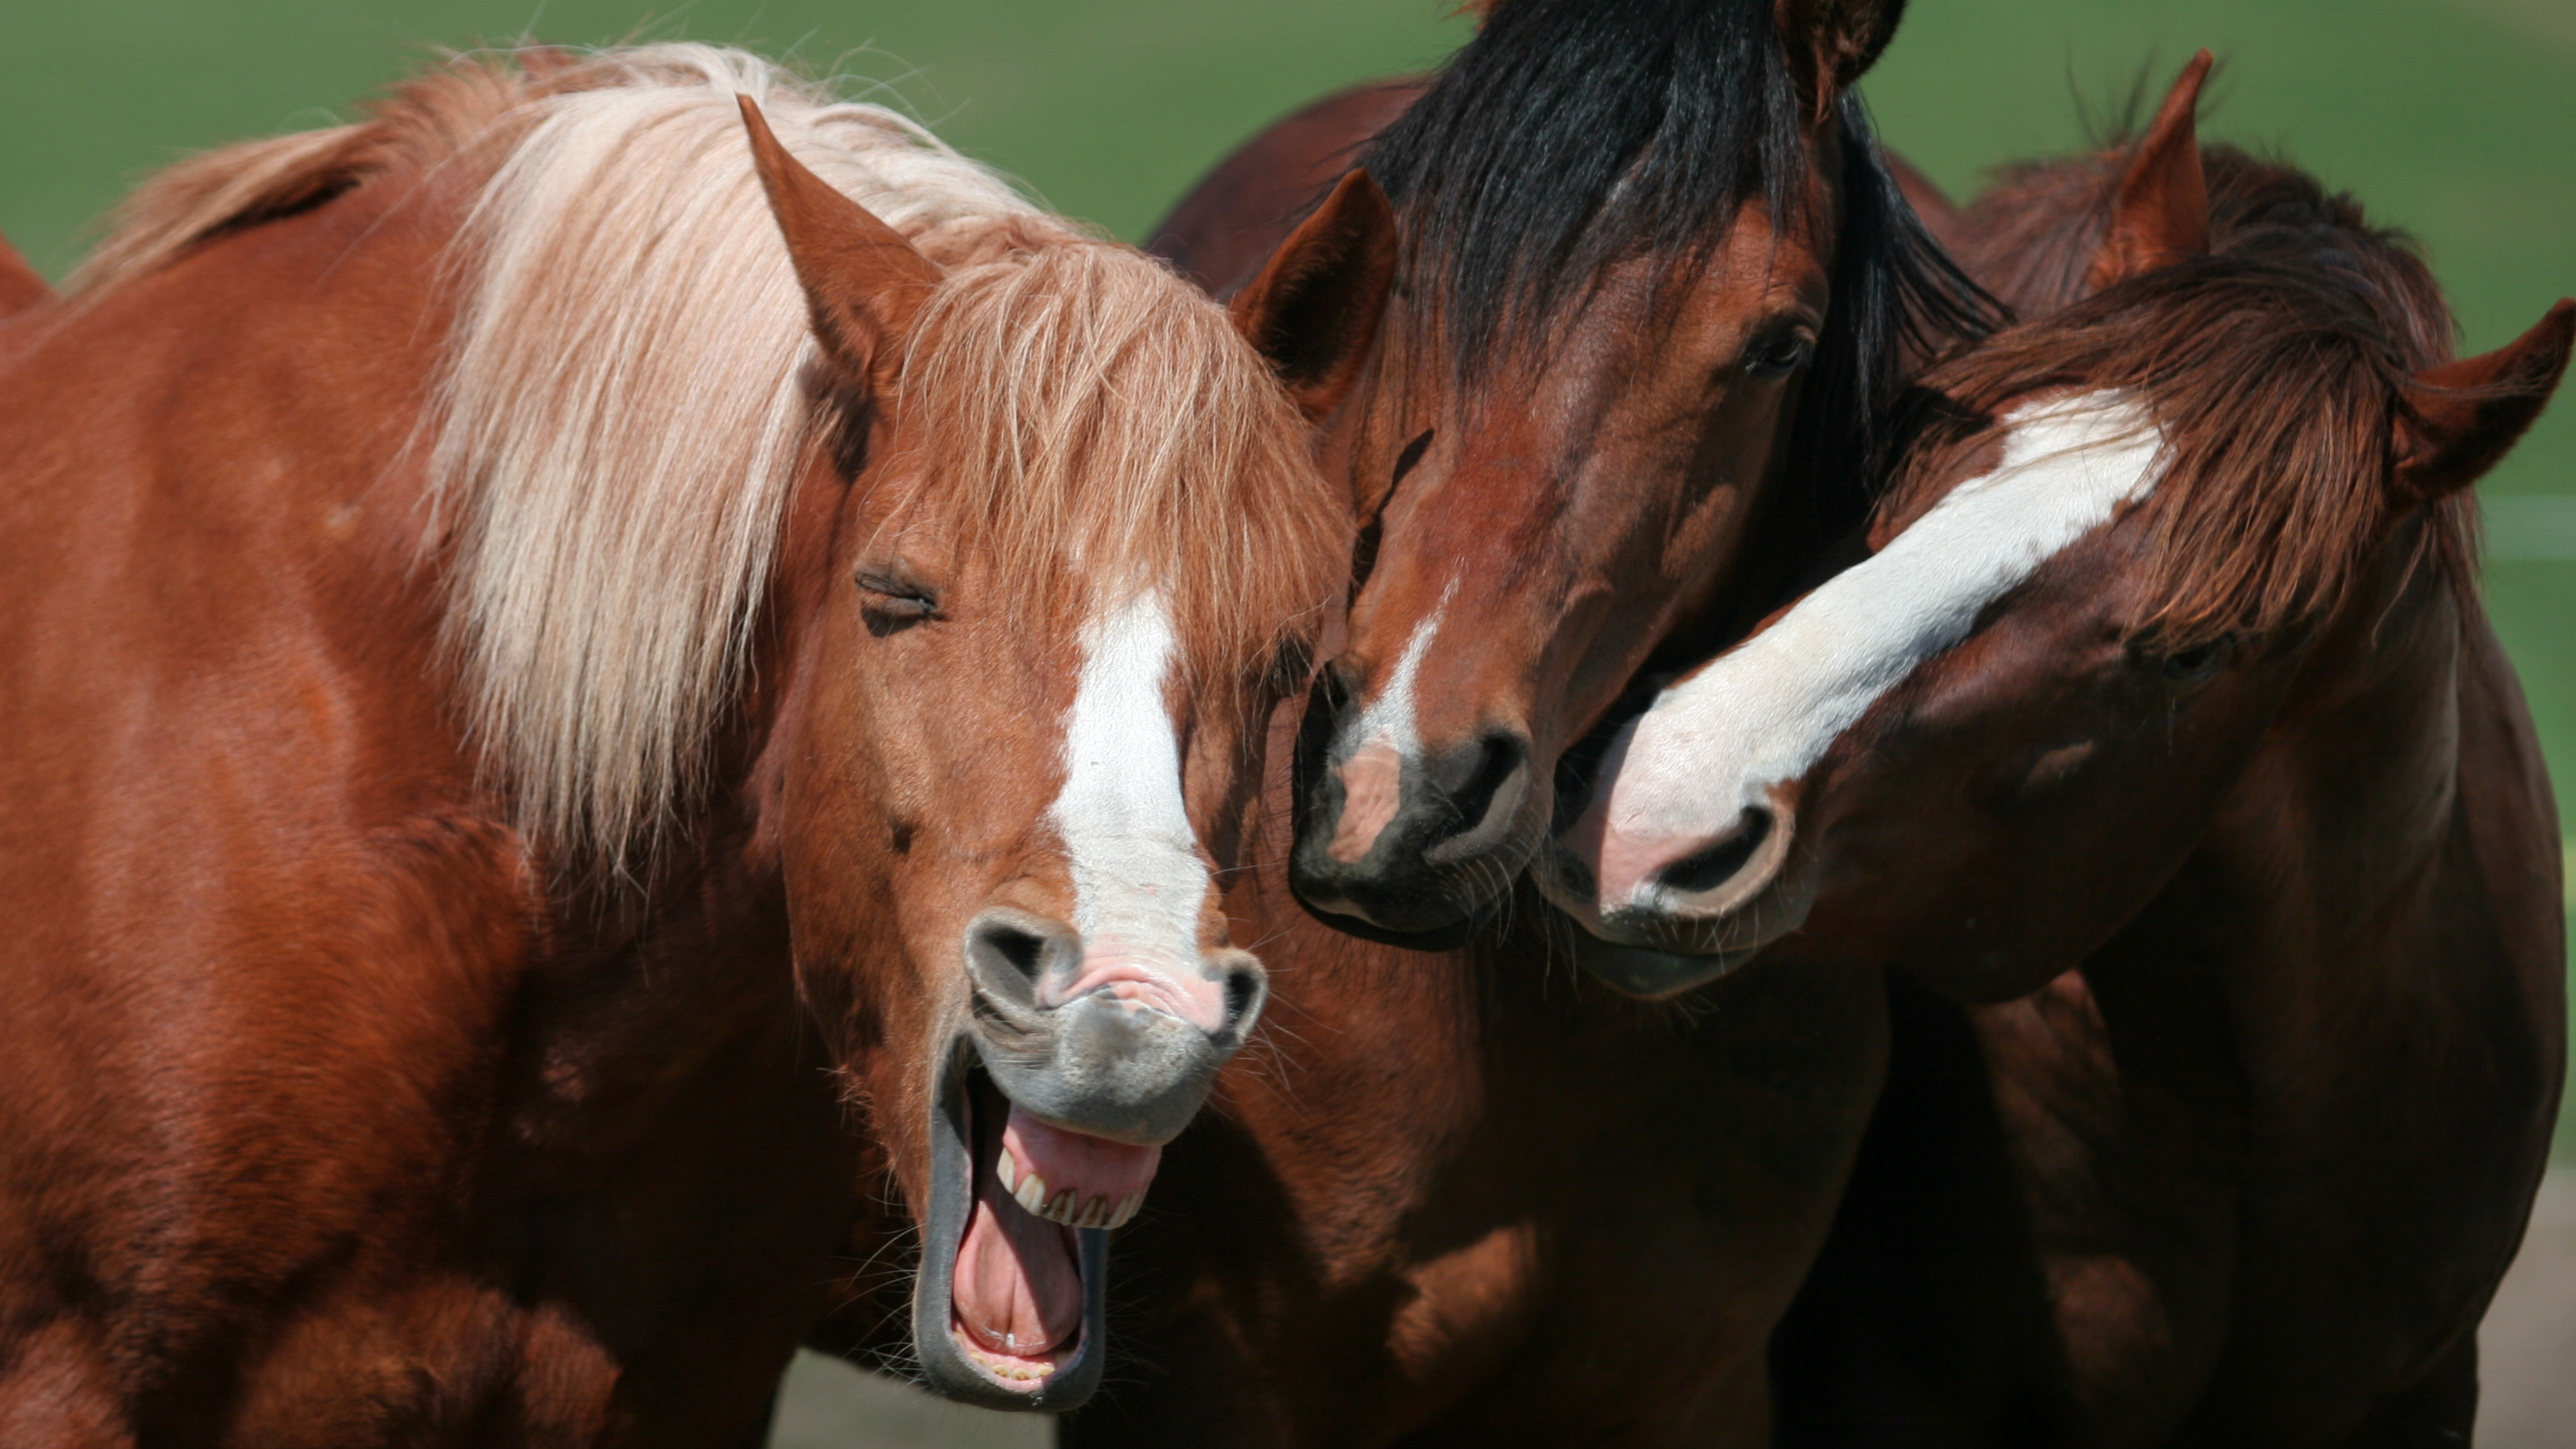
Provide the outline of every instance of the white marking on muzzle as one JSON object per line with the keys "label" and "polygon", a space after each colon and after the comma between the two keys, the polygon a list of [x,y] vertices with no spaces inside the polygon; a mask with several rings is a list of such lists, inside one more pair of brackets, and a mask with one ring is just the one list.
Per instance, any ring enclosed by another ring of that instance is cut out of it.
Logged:
{"label": "white marking on muzzle", "polygon": [[1223,1024],[1224,992],[1200,970],[1199,923],[1212,883],[1186,812],[1178,737],[1165,692],[1176,643],[1167,606],[1158,591],[1131,593],[1090,620],[1083,631],[1084,660],[1065,732],[1065,780],[1050,815],[1065,845],[1076,899],[1073,924],[1083,937],[1085,961],[1073,994],[1104,984],[1147,987],[1134,995],[1212,1030]]}
{"label": "white marking on muzzle", "polygon": [[1348,864],[1367,857],[1379,836],[1401,808],[1401,776],[1404,763],[1418,758],[1420,750],[1416,711],[1416,679],[1458,585],[1453,576],[1434,610],[1417,623],[1387,682],[1337,744],[1335,766],[1344,788],[1344,806],[1327,853]]}
{"label": "white marking on muzzle", "polygon": [[1438,606],[1417,624],[1384,688],[1364,710],[1348,736],[1354,750],[1369,743],[1385,743],[1407,759],[1419,753],[1416,714],[1416,679],[1456,590],[1458,581],[1453,577],[1444,590]]}
{"label": "white marking on muzzle", "polygon": [[2145,409],[2122,393],[2098,392],[2027,406],[2005,416],[2004,457],[1995,471],[1962,483],[1878,553],[1813,590],[1766,630],[1669,688],[1614,742],[1596,875],[1602,911],[1666,908],[1655,874],[1726,833],[1773,786],[1803,778],[1838,737],[1925,661],[1965,639],[1984,609],[2127,503],[2149,495],[2162,472],[2163,439]]}

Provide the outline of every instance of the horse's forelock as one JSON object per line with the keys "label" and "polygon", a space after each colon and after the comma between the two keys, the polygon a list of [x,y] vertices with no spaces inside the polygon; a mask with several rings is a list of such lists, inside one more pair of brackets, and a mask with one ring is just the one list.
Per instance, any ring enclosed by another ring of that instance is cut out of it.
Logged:
{"label": "horse's forelock", "polygon": [[1419,342],[1445,351],[1461,381],[1471,381],[1498,357],[1528,350],[1584,301],[1599,270],[1624,255],[1654,256],[1670,284],[1696,271],[1748,199],[1783,217],[1802,201],[1811,167],[1798,88],[1776,32],[1772,0],[1697,0],[1693,3],[1602,5],[1593,0],[1526,0],[1496,9],[1414,105],[1371,144],[1362,163],[1397,206],[1405,239],[1406,323]]}
{"label": "horse's forelock", "polygon": [[921,314],[903,374],[903,404],[920,453],[907,516],[935,518],[943,530],[989,559],[1003,610],[1026,620],[1115,605],[1121,590],[1152,587],[1164,595],[1180,635],[1180,660],[1199,686],[1217,686],[1259,665],[1287,634],[1310,633],[1349,568],[1350,510],[1313,460],[1303,421],[1223,309],[1157,262],[1123,246],[1061,236],[955,268]]}
{"label": "horse's forelock", "polygon": [[[2215,253],[2129,280],[2093,299],[2081,295],[2124,163],[2119,152],[2021,168],[1972,206],[1966,252],[2039,319],[1939,365],[1925,381],[1977,412],[2042,388],[2124,387],[2147,401],[2174,447],[2174,464],[2154,499],[2157,531],[2146,623],[2178,647],[2234,630],[2271,631],[2337,607],[2393,521],[2385,483],[2390,411],[2406,375],[2441,359],[2452,321],[2429,270],[2401,235],[2372,227],[2359,204],[2295,169],[2216,144],[2203,149]],[[2474,501],[2463,493],[2428,509],[2421,560],[2471,608],[2475,576]],[[1888,503],[1897,510],[1945,472],[1938,437],[1915,447]]]}
{"label": "horse's forelock", "polygon": [[[2386,486],[2393,410],[2408,373],[2420,364],[2413,336],[2391,332],[2379,304],[2389,300],[2309,262],[2221,255],[2164,268],[1997,338],[1926,373],[1925,385],[1952,400],[1946,417],[1916,444],[1886,506],[1900,514],[1920,504],[1923,489],[1955,476],[1958,446],[1973,436],[1981,418],[2039,392],[2117,388],[2138,397],[2155,417],[2169,449],[2166,473],[2149,503],[2152,532],[2139,623],[2166,648],[2183,648],[2240,630],[2261,635],[2317,619],[2344,603],[2399,511]],[[2473,575],[2467,505],[2453,501],[2432,511],[2424,545],[2437,576],[2458,587]]]}

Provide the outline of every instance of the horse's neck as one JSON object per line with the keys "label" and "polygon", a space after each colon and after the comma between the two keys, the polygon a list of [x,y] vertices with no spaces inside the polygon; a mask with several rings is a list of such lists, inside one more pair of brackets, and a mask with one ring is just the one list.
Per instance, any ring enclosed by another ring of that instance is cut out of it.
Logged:
{"label": "horse's neck", "polygon": [[22,432],[46,441],[10,471],[88,576],[76,583],[28,569],[0,575],[0,599],[15,585],[32,591],[26,614],[81,607],[99,664],[144,680],[230,657],[247,636],[310,679],[301,695],[256,675],[225,698],[250,728],[289,742],[305,730],[314,694],[330,698],[336,737],[305,750],[311,768],[275,783],[280,800],[332,799],[321,825],[277,847],[322,856],[417,833],[504,841],[474,868],[493,888],[476,894],[437,876],[457,867],[422,850],[391,856],[442,909],[459,937],[517,941],[475,965],[515,1000],[512,1034],[546,1063],[538,1098],[605,1102],[604,1081],[680,1078],[678,1041],[720,1040],[731,1021],[769,1018],[788,993],[781,915],[771,881],[705,819],[685,828],[653,891],[564,889],[526,858],[455,719],[441,563],[416,435],[443,340],[442,252],[468,198],[452,181],[365,186],[312,211],[220,236],[97,299],[35,315],[18,372],[61,395],[31,411],[85,409],[90,425],[73,438],[41,418],[0,419],[0,445]]}
{"label": "horse's neck", "polygon": [[[2497,995],[2531,997],[2510,961],[2531,942],[2532,891],[2499,891],[2494,868],[2513,856],[2555,859],[2555,825],[2513,681],[2481,620],[2465,619],[2446,585],[2424,572],[2393,586],[2384,568],[2380,591],[2362,590],[2324,633],[2256,760],[2224,801],[2193,858],[2111,952],[2132,961],[2185,958],[2205,964],[2207,985],[2226,1001],[2234,1055],[2257,1116],[2283,1128],[2338,1118],[2356,1124],[2355,1104],[2391,1090],[2390,1062],[2485,1054],[2468,1040],[2508,1017],[2555,1009],[2501,1004]],[[2555,932],[2554,879],[2538,901]]]}

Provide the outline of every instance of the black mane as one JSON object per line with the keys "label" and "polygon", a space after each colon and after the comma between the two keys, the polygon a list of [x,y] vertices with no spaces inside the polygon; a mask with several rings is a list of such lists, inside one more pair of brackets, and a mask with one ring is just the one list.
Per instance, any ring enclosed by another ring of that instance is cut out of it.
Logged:
{"label": "black mane", "polygon": [[1402,214],[1413,283],[1447,312],[1450,351],[1465,366],[1489,354],[1515,316],[1545,318],[1579,300],[1585,280],[1612,258],[1634,251],[1666,257],[1682,268],[1758,188],[1776,212],[1785,212],[1808,165],[1800,135],[1800,101],[1773,29],[1771,0],[1513,0],[1499,5],[1416,103],[1372,143],[1362,163]]}
{"label": "black mane", "polygon": [[[1812,164],[1802,133],[1803,100],[1773,24],[1774,0],[1506,0],[1411,108],[1372,143],[1361,163],[1387,192],[1403,220],[1407,306],[1421,325],[1433,315],[1459,381],[1471,382],[1504,350],[1535,344],[1588,297],[1591,281],[1609,262],[1635,254],[1661,258],[1664,285],[1689,282],[1747,201],[1759,196],[1774,216],[1789,214]],[[1791,485],[1835,517],[1856,516],[1872,487],[1904,342],[1982,336],[2001,314],[1926,234],[1889,179],[1856,97],[1843,97],[1836,119],[1843,132],[1842,214],[1826,328],[1803,393],[1792,446]]]}

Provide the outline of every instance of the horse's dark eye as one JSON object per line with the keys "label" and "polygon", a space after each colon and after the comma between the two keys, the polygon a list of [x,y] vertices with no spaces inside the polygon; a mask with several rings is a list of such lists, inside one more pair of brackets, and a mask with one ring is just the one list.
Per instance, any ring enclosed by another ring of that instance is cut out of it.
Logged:
{"label": "horse's dark eye", "polygon": [[1782,377],[1798,370],[1810,360],[1814,346],[1813,339],[1802,331],[1786,331],[1760,342],[1745,355],[1743,365],[1746,372],[1759,377]]}
{"label": "horse's dark eye", "polygon": [[2222,637],[2198,645],[2157,656],[2158,671],[2168,683],[2187,685],[2204,682],[2215,675],[2229,663],[2234,654],[2233,640]]}

